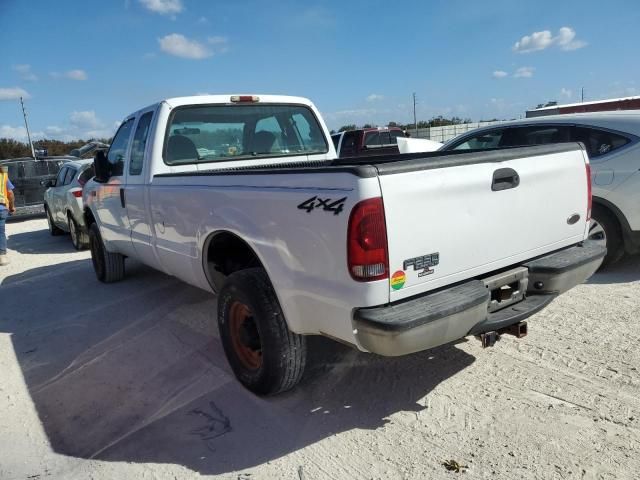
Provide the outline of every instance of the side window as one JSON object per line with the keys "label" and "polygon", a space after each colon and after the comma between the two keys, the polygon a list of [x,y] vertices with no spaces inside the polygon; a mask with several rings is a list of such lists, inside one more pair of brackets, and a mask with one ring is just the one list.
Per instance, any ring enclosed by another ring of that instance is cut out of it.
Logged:
{"label": "side window", "polygon": [[537,126],[531,126],[511,128],[507,129],[502,139],[500,146],[505,147],[526,146],[541,145],[553,143],[564,143],[570,141],[570,127],[561,125],[541,125]]}
{"label": "side window", "polygon": [[582,127],[576,127],[574,140],[579,141],[584,143],[590,158],[595,158],[604,155],[621,147],[629,143],[630,139],[620,135],[606,131],[592,128]]}
{"label": "side window", "polygon": [[68,167],[63,167],[58,173],[56,180],[56,186],[60,186],[64,185],[64,181],[66,174],[69,169]]}
{"label": "side window", "polygon": [[129,171],[129,175],[139,175],[142,173],[145,149],[150,125],[153,114],[153,112],[148,112],[140,117],[134,136],[132,146],[130,158]]}
{"label": "side window", "polygon": [[109,149],[107,156],[108,160],[112,167],[112,176],[120,176],[123,174],[124,162],[124,158],[127,148],[133,123],[133,119],[129,119],[125,123],[121,125],[116,134]]}
{"label": "side window", "polygon": [[341,150],[338,157],[347,157],[352,156],[356,154],[355,146],[356,140],[356,132],[345,132],[342,142]]}
{"label": "side window", "polygon": [[339,142],[341,135],[332,135],[332,141],[337,152]]}
{"label": "side window", "polygon": [[69,185],[73,180],[77,172],[77,170],[69,167],[65,176],[63,185]]}
{"label": "side window", "polygon": [[91,165],[85,168],[80,175],[78,179],[78,183],[82,186],[83,186],[95,175],[94,166],[92,163]]}
{"label": "side window", "polygon": [[456,145],[451,149],[456,150],[472,150],[483,149],[498,148],[501,144],[501,140],[505,131],[504,129],[500,129],[486,132],[473,136]]}

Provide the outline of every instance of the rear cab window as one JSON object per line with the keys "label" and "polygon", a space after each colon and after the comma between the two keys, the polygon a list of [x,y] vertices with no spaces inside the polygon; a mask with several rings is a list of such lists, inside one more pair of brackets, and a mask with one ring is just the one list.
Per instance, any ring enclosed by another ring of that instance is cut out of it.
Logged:
{"label": "rear cab window", "polygon": [[322,130],[314,114],[306,106],[270,104],[253,105],[193,105],[176,108],[170,117],[164,148],[164,162],[168,165],[174,165],[228,161],[233,160],[302,155],[323,154],[328,152],[328,147]]}

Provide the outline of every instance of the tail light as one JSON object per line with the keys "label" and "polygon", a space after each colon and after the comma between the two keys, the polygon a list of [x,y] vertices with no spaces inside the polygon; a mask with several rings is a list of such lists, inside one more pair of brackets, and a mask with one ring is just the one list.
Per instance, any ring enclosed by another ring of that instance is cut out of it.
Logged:
{"label": "tail light", "polygon": [[71,192],[74,197],[77,198],[82,198],[83,191],[81,190],[76,190]]}
{"label": "tail light", "polygon": [[388,252],[386,228],[382,198],[378,197],[359,202],[351,212],[348,226],[347,255],[349,272],[353,279],[365,282],[388,278]]}
{"label": "tail light", "polygon": [[587,214],[586,219],[588,222],[591,218],[592,206],[592,193],[591,170],[590,165],[588,162],[585,166],[586,168],[587,190],[588,199],[587,208]]}

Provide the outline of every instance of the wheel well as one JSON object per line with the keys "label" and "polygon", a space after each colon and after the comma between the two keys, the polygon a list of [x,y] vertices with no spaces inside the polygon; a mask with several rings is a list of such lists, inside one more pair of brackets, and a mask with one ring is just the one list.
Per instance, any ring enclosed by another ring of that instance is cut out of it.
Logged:
{"label": "wheel well", "polygon": [[205,254],[203,259],[204,263],[205,272],[210,284],[218,291],[224,282],[225,278],[232,273],[237,271],[255,267],[262,267],[260,260],[252,248],[246,242],[236,235],[229,232],[226,231],[213,234],[206,242],[204,250]]}
{"label": "wheel well", "polygon": [[609,216],[612,221],[614,221],[619,229],[620,233],[623,233],[623,225],[619,215],[623,214],[609,202],[595,197],[593,199],[593,207],[597,208],[605,212]]}

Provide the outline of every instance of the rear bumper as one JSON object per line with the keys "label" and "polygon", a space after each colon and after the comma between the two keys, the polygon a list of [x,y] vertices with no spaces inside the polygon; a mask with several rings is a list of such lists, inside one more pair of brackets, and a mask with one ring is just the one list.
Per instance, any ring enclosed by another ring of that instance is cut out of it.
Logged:
{"label": "rear bumper", "polygon": [[458,340],[468,335],[475,335],[504,328],[519,322],[544,308],[558,295],[585,281],[598,269],[606,253],[606,249],[590,242],[568,248],[522,264],[528,271],[528,286],[524,300],[489,314],[490,293],[481,279],[475,279],[444,289],[385,306],[359,309],[354,312],[353,325],[358,342],[364,350],[386,356],[398,356],[435,347]]}

